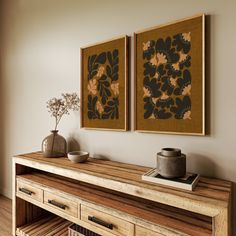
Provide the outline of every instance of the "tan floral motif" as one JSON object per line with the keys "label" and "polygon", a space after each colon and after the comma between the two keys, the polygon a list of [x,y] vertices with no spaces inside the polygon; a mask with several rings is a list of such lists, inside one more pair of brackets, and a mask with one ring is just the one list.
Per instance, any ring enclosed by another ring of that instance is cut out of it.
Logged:
{"label": "tan floral motif", "polygon": [[167,62],[166,55],[165,55],[162,53],[157,53],[156,56],[158,60],[158,65],[163,64],[165,64]]}
{"label": "tan floral motif", "polygon": [[190,42],[191,40],[191,32],[187,32],[189,33],[182,33],[182,36],[184,40]]}
{"label": "tan floral motif", "polygon": [[154,115],[153,113],[149,118],[150,119],[157,119]]}
{"label": "tan floral motif", "polygon": [[150,60],[150,62],[153,66],[157,66],[158,64],[157,58],[155,54]]}
{"label": "tan floral motif", "polygon": [[164,91],[161,97],[162,100],[168,99],[169,97]]}
{"label": "tan floral motif", "polygon": [[176,87],[177,83],[177,78],[170,77],[170,82],[173,87]]}
{"label": "tan floral motif", "polygon": [[148,88],[144,87],[143,88],[143,93],[144,91],[143,97],[150,97],[151,95],[151,93]]}
{"label": "tan floral motif", "polygon": [[182,62],[186,60],[188,55],[183,53],[181,50],[179,53],[179,62]]}
{"label": "tan floral motif", "polygon": [[179,62],[172,64],[172,67],[175,68],[173,69],[177,71],[180,70],[179,63]]}
{"label": "tan floral motif", "polygon": [[161,64],[165,64],[167,62],[166,55],[165,55],[162,53],[158,53],[156,54],[151,58],[150,63],[154,66],[159,66]]}
{"label": "tan floral motif", "polygon": [[185,87],[184,88],[182,92],[182,95],[191,95],[191,84],[190,84]]}
{"label": "tan floral motif", "polygon": [[119,83],[112,83],[111,85],[111,89],[113,92],[115,96],[119,95]]}
{"label": "tan floral motif", "polygon": [[185,112],[183,118],[184,120],[188,119],[191,120],[191,111],[189,110]]}
{"label": "tan floral motif", "polygon": [[150,41],[149,41],[145,43],[143,43],[143,51],[145,51],[149,49],[150,45]]}
{"label": "tan floral motif", "polygon": [[97,72],[97,77],[99,77],[99,78],[103,75],[105,70],[104,66],[100,66]]}
{"label": "tan floral motif", "polygon": [[154,76],[154,78],[158,79],[159,78],[159,74],[156,72]]}
{"label": "tan floral motif", "polygon": [[95,79],[91,79],[93,80],[89,80],[88,87],[87,85],[88,90],[91,94],[96,95],[97,93],[97,80]]}
{"label": "tan floral motif", "polygon": [[141,45],[143,62],[143,70],[141,76],[143,76],[143,82],[141,86],[143,86],[143,99],[144,119],[161,119],[165,120],[170,119],[176,119],[178,120],[183,119],[187,120],[191,119],[191,85],[192,77],[191,73],[192,59],[191,48],[193,48],[191,44],[191,33],[187,30],[174,35],[168,35],[167,37],[153,38],[149,38]]}
{"label": "tan floral motif", "polygon": [[159,99],[158,97],[156,98],[152,97],[152,101],[155,105],[156,103]]}
{"label": "tan floral motif", "polygon": [[[87,106],[87,114],[82,115],[86,115],[88,120],[116,120],[120,119],[120,112],[123,108],[123,103],[124,101],[120,102],[120,94],[119,86],[124,79],[121,74],[120,70],[125,64],[125,58],[120,58],[119,55],[121,48],[118,44],[111,47],[98,47],[93,54],[88,54],[86,67],[87,69],[86,83],[87,93],[87,97],[86,101],[84,101]],[[122,91],[126,89],[126,84],[124,84],[124,89],[122,86]],[[108,124],[109,128],[113,125]]]}
{"label": "tan floral motif", "polygon": [[101,101],[97,101],[96,106],[97,111],[101,114],[102,113],[104,112],[104,109],[101,103],[99,102]]}

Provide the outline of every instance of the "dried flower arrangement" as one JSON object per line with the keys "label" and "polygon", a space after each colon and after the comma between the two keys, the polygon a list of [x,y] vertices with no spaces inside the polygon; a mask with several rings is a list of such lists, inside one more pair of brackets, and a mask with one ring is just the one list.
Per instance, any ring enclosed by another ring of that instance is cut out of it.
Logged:
{"label": "dried flower arrangement", "polygon": [[71,114],[69,112],[70,110],[74,111],[78,111],[79,110],[80,100],[78,95],[76,94],[78,93],[70,93],[72,94],[66,93],[62,93],[62,98],[54,98],[50,99],[47,103],[48,112],[55,118],[55,129],[53,130],[57,130],[58,125],[63,115],[67,114],[67,115]]}

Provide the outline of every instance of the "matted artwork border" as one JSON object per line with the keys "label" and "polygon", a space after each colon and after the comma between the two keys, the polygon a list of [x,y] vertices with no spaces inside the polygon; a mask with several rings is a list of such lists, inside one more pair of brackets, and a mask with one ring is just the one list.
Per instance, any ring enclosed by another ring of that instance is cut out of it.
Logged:
{"label": "matted artwork border", "polygon": [[80,94],[81,96],[80,119],[80,124],[81,128],[100,130],[123,131],[129,130],[129,50],[129,37],[126,35],[80,48],[81,62]]}
{"label": "matted artwork border", "polygon": [[205,14],[200,14],[195,16],[139,31],[134,33],[134,126],[134,130],[140,132],[193,135],[205,135]]}

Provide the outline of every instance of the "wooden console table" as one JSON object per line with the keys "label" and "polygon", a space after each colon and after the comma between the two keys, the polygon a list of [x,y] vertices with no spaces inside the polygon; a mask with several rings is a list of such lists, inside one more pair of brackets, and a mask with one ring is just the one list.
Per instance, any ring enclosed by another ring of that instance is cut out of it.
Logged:
{"label": "wooden console table", "polygon": [[[220,235],[225,236],[230,235],[230,227],[231,218],[230,214],[231,202],[232,183],[227,181],[202,177],[194,191],[182,191],[142,181],[141,176],[151,168],[117,162],[90,158],[88,162],[74,164],[66,158],[44,158],[40,152],[36,152],[13,157],[13,235],[30,235],[30,224],[40,217],[47,216],[52,213],[71,222],[78,224],[92,231],[104,236],[150,236],[185,235]],[[22,233],[22,229],[28,229],[28,233]],[[60,235],[66,235],[66,230]],[[46,235],[55,235],[51,233]]]}

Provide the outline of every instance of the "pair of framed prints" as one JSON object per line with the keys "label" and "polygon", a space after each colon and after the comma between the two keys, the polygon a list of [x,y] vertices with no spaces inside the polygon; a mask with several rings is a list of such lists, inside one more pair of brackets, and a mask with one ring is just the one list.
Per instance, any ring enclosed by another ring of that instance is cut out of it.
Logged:
{"label": "pair of framed prints", "polygon": [[[134,33],[134,129],[141,132],[150,132],[180,134],[201,135],[205,135],[205,119],[204,96],[205,90],[204,67],[205,15],[199,15],[197,16],[138,32]],[[81,127],[96,129],[125,131],[129,129],[129,92],[130,88],[129,73],[129,40],[128,36],[118,38],[83,48],[81,50]]]}

